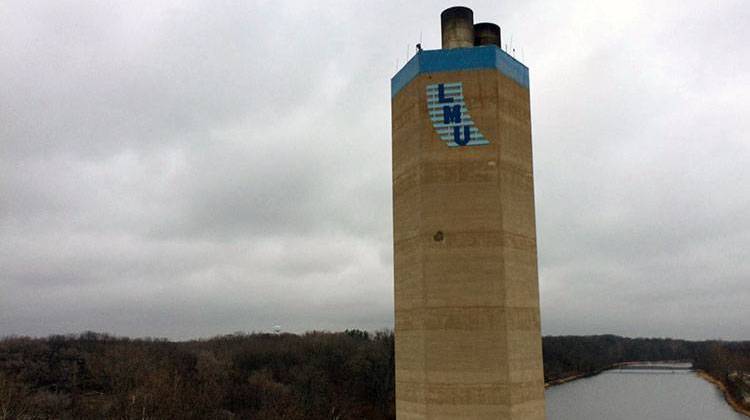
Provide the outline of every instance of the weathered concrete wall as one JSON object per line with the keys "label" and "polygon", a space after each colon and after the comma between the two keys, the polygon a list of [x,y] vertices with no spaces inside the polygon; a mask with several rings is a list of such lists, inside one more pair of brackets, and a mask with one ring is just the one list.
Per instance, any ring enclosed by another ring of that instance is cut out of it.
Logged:
{"label": "weathered concrete wall", "polygon": [[[470,70],[419,74],[393,96],[392,114],[396,338],[396,394],[398,419],[544,419],[544,394],[536,252],[529,91],[494,68]],[[461,81],[464,99],[477,128],[490,141],[490,145],[449,147],[438,135],[428,116],[426,85]]]}

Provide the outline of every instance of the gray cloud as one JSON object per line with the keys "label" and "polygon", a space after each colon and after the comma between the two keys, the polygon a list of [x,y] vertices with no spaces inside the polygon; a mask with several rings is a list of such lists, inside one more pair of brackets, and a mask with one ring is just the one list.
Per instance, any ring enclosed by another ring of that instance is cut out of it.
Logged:
{"label": "gray cloud", "polygon": [[[139,336],[197,337],[243,330],[266,330],[276,323],[289,330],[391,327],[392,290],[389,79],[419,39],[427,49],[439,47],[439,12],[450,3],[412,2],[408,4],[261,2],[246,4],[229,2],[191,3],[11,2],[0,6],[0,205],[0,335],[65,333],[89,329]],[[557,3],[540,0],[513,6],[480,1],[470,4],[479,19],[499,22],[509,48],[531,68],[535,171],[544,333],[611,333],[658,336],[746,338],[749,265],[745,246],[750,238],[747,141],[750,55],[747,49],[749,11],[742,1],[698,2]]]}

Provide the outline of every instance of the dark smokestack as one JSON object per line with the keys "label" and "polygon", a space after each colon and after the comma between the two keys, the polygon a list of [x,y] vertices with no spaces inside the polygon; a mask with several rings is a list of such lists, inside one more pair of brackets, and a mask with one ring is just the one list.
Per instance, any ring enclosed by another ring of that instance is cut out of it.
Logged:
{"label": "dark smokestack", "polygon": [[498,25],[491,23],[483,22],[485,23],[478,23],[474,25],[474,46],[489,45],[496,45],[497,47],[501,47],[501,30]]}
{"label": "dark smokestack", "polygon": [[474,36],[473,11],[466,7],[459,6],[448,8],[441,13],[442,49],[465,48],[474,46]]}

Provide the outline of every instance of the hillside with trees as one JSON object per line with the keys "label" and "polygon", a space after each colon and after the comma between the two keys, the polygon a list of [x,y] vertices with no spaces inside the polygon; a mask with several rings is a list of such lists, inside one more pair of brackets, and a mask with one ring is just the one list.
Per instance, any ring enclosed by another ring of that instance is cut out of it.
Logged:
{"label": "hillside with trees", "polygon": [[[340,333],[314,332],[303,334],[234,334],[203,340],[176,342],[159,339],[130,339],[89,332],[74,336],[53,336],[46,338],[11,337],[0,340],[0,419],[77,419],[84,418],[151,419],[175,418],[186,419],[394,419],[394,337],[392,332],[371,333],[354,330]],[[731,386],[732,373],[750,372],[750,342],[695,342],[667,339],[634,339],[606,335],[547,337],[543,340],[546,381],[595,372],[625,361],[692,360],[695,365]],[[740,398],[742,390],[736,387],[731,390]]]}

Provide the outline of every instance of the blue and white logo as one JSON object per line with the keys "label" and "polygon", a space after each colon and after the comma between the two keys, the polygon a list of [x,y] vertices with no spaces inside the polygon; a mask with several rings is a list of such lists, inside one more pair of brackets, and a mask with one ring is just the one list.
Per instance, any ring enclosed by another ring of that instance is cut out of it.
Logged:
{"label": "blue and white logo", "polygon": [[475,126],[469,114],[464,101],[461,82],[454,83],[434,84],[427,86],[427,104],[429,116],[433,126],[442,140],[452,147],[463,146],[485,145],[490,143]]}

